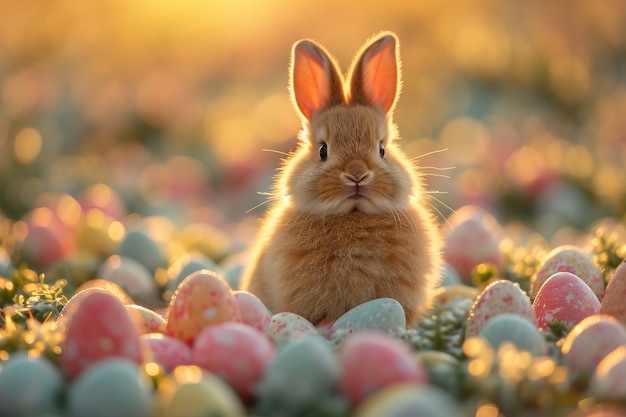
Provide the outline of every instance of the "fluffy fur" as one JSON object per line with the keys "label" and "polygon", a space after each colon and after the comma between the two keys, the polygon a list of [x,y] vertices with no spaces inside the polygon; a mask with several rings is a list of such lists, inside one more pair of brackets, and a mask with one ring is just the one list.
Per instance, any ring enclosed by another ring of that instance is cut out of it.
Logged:
{"label": "fluffy fur", "polygon": [[[321,46],[306,40],[295,44],[292,51],[291,84],[292,98],[304,122],[298,149],[287,158],[275,181],[272,205],[267,213],[252,251],[250,262],[242,280],[242,289],[254,292],[273,312],[290,311],[302,315],[313,323],[336,318],[357,305],[376,298],[389,297],[398,300],[404,308],[409,323],[413,323],[426,308],[431,293],[438,283],[441,265],[440,254],[441,243],[437,224],[424,202],[423,189],[418,171],[396,145],[397,132],[391,118],[399,90],[399,65],[396,36],[390,33],[383,33],[367,43],[357,56],[345,82],[335,62]],[[327,157],[319,151],[324,145]]]}

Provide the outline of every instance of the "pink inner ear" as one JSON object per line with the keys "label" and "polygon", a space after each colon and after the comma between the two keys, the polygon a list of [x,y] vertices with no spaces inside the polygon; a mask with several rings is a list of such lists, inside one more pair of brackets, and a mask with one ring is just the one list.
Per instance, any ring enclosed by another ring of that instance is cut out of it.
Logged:
{"label": "pink inner ear", "polygon": [[330,97],[330,62],[319,49],[309,42],[305,41],[300,43],[296,46],[294,51],[293,74],[293,93],[296,102],[300,110],[305,117],[310,120],[315,113],[322,109],[329,103]]}
{"label": "pink inner ear", "polygon": [[374,104],[379,106],[387,113],[394,104],[397,90],[398,76],[398,69],[395,51],[395,40],[391,37],[380,39],[378,44],[373,46],[363,57],[362,68],[363,89],[368,99]]}

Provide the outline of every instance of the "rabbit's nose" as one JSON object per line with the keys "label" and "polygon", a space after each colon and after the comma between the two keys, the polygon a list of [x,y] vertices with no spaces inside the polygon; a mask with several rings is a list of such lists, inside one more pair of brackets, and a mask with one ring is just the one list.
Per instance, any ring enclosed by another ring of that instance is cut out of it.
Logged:
{"label": "rabbit's nose", "polygon": [[362,161],[351,161],[345,166],[344,171],[341,175],[345,182],[349,185],[356,184],[365,185],[371,175],[369,170],[366,164]]}

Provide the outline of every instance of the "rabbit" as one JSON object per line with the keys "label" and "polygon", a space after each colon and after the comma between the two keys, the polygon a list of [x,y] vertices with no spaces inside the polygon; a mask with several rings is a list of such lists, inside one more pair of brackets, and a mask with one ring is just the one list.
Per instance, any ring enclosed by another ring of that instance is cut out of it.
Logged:
{"label": "rabbit", "polygon": [[418,168],[403,153],[397,145],[398,133],[391,118],[400,88],[400,66],[397,36],[390,32],[383,32],[366,43],[355,59],[345,80],[340,74],[336,62],[323,47],[310,40],[298,41],[292,48],[290,71],[290,89],[293,103],[302,120],[298,148],[284,160],[273,184],[272,203],[266,213],[257,237],[251,248],[249,263],[242,274],[241,288],[258,296],[273,313],[287,311],[299,314],[314,324],[335,320],[352,308],[372,299],[387,297],[397,300],[404,308],[407,324],[412,324],[427,311],[431,295],[438,285],[441,272],[441,238],[437,221],[428,207]]}

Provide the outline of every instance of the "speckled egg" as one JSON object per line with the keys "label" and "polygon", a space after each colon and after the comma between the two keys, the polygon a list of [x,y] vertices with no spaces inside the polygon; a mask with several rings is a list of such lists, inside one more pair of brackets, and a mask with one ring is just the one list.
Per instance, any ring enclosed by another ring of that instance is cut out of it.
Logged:
{"label": "speckled egg", "polygon": [[412,352],[407,345],[383,333],[373,332],[361,332],[348,338],[341,347],[339,355],[343,371],[341,381],[341,389],[345,396],[354,404],[358,404],[368,396],[385,387],[402,382],[412,382],[425,385],[428,381],[428,375],[423,365]]}
{"label": "speckled egg", "polygon": [[345,330],[350,333],[367,330],[379,330],[385,332],[390,332],[397,329],[404,329],[406,326],[406,318],[405,313],[400,303],[394,299],[388,298],[381,298],[368,301],[360,305],[355,307],[344,314],[335,322],[332,328],[332,333],[339,330]]}
{"label": "speckled egg", "polygon": [[146,268],[152,275],[157,268],[165,268],[168,264],[163,250],[154,239],[141,229],[135,229],[128,232],[118,247],[118,254],[123,257],[135,260]]}
{"label": "speckled egg", "polygon": [[242,322],[241,316],[235,299],[231,293],[227,283],[214,272],[207,270],[200,270],[191,274],[179,285],[171,299],[168,308],[168,320],[165,333],[192,346],[197,335],[207,326],[230,321]]}
{"label": "speckled egg", "polygon": [[133,259],[116,255],[111,255],[102,265],[97,272],[97,276],[102,279],[113,282],[118,285],[132,297],[136,301],[142,303],[155,303],[159,298],[156,282],[150,272],[141,264]]}
{"label": "speckled egg", "polygon": [[273,358],[275,351],[274,346],[263,332],[242,323],[230,322],[207,327],[197,337],[193,348],[192,363],[210,371],[224,380],[239,393],[244,400],[249,401],[253,399],[256,386],[262,377],[268,362]]}
{"label": "speckled egg", "polygon": [[152,397],[149,381],[139,370],[137,364],[127,359],[119,358],[109,358],[91,366],[77,380],[73,382],[69,390],[67,400],[67,414],[71,417],[82,417],[86,416],[99,417],[148,417],[151,411]]}
{"label": "speckled egg", "polygon": [[549,253],[541,266],[531,280],[531,292],[536,295],[541,287],[549,277],[558,272],[568,272],[574,274],[587,284],[598,298],[602,300],[605,290],[604,280],[601,272],[589,255],[579,248],[574,246],[564,245],[554,249]]}
{"label": "speckled egg", "polygon": [[236,417],[245,417],[246,413],[243,405],[233,390],[217,376],[203,370],[197,366],[180,366],[162,380],[157,389],[157,417],[221,416]]}
{"label": "speckled egg", "polygon": [[464,285],[451,285],[438,288],[433,294],[432,302],[433,306],[442,306],[454,299],[459,298],[475,301],[481,292],[477,288]]}
{"label": "speckled egg", "polygon": [[289,312],[282,312],[274,315],[271,319],[266,332],[275,345],[281,345],[290,341],[295,341],[307,337],[321,337],[315,326],[303,317],[295,313]]}
{"label": "speckled egg", "polygon": [[527,351],[536,356],[543,356],[548,354],[548,349],[544,339],[537,327],[528,320],[516,314],[506,313],[502,313],[488,320],[481,330],[479,334],[488,341],[495,352],[505,342],[512,343],[519,350]]}
{"label": "speckled egg", "polygon": [[599,363],[595,370],[589,383],[589,392],[595,397],[602,400],[623,400],[626,396],[626,346],[622,345],[611,352]]}
{"label": "speckled egg", "polygon": [[133,304],[125,306],[137,328],[141,334],[150,333],[164,333],[166,328],[166,321],[162,316],[151,310],[145,307]]}
{"label": "speckled egg", "polygon": [[244,323],[252,327],[265,333],[268,331],[272,316],[270,312],[260,299],[252,293],[245,291],[233,291],[232,293],[236,301]]}
{"label": "speckled egg", "polygon": [[192,349],[186,344],[178,340],[163,334],[153,333],[141,335],[141,340],[148,349],[151,356],[151,360],[156,362],[163,366],[167,371],[171,371],[178,366],[183,365],[190,365],[192,362]]}
{"label": "speckled egg", "polygon": [[143,362],[143,352],[138,331],[123,304],[113,295],[102,292],[95,292],[84,297],[72,315],[68,325],[66,336],[59,359],[60,367],[69,378],[75,378],[87,368],[104,359],[116,356],[129,359],[139,364]]}
{"label": "speckled egg", "polygon": [[393,385],[378,391],[361,402],[354,412],[353,417],[408,417],[412,416],[427,417],[451,417],[465,415],[454,398],[440,389],[432,386],[408,382]]}
{"label": "speckled egg", "polygon": [[478,297],[475,302],[469,313],[465,334],[466,338],[477,336],[488,320],[497,315],[504,313],[509,313],[516,314],[526,319],[535,326],[537,321],[530,301],[528,297],[521,289],[518,284],[505,280],[500,280],[488,285]]}
{"label": "speckled egg", "polygon": [[547,329],[547,325],[554,320],[557,319],[568,325],[572,326],[579,322],[586,317],[600,312],[600,302],[597,297],[591,290],[587,284],[574,274],[567,272],[558,272],[550,277],[540,288],[533,302],[533,307],[537,320],[539,329]]}
{"label": "speckled egg", "polygon": [[566,337],[561,347],[565,363],[569,366],[570,370],[580,374],[584,374],[591,373],[605,356],[621,345],[626,345],[626,329],[618,320],[611,316],[600,314],[595,314],[584,319],[574,326]]}
{"label": "speckled egg", "polygon": [[63,376],[57,367],[44,357],[29,357],[26,352],[16,352],[11,354],[9,360],[3,363],[0,369],[0,408],[2,415],[13,416],[34,416],[49,412],[61,412],[60,400],[65,384]]}
{"label": "speckled egg", "polygon": [[274,358],[269,364],[261,382],[257,387],[257,407],[261,410],[267,410],[267,415],[271,415],[271,410],[280,410],[284,416],[299,415],[309,407],[329,398],[339,401],[338,390],[341,369],[336,356],[333,352],[328,342],[321,338],[314,338],[308,337],[295,342],[291,342],[278,349]]}
{"label": "speckled egg", "polygon": [[611,315],[618,319],[622,324],[626,326],[626,303],[623,301],[626,300],[626,261],[621,263],[615,272],[612,278],[607,285],[605,295],[601,302],[600,313]]}
{"label": "speckled egg", "polygon": [[98,293],[102,293],[115,296],[116,298],[121,299],[114,293],[113,293],[106,289],[99,287],[87,287],[87,288],[77,291],[68,301],[64,306],[58,316],[56,322],[57,328],[61,333],[66,334],[68,326],[74,314],[85,298],[92,294]]}
{"label": "speckled egg", "polygon": [[494,217],[482,208],[474,206],[463,206],[447,219],[452,228],[445,237],[443,256],[445,261],[456,270],[463,280],[470,283],[473,269],[481,263],[488,263],[498,266],[502,265],[502,257],[499,250],[501,227]]}

